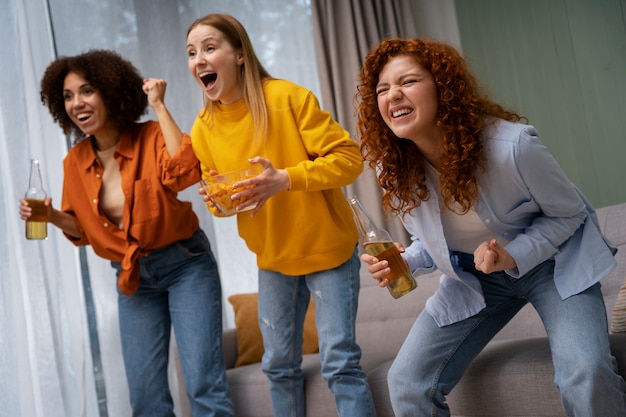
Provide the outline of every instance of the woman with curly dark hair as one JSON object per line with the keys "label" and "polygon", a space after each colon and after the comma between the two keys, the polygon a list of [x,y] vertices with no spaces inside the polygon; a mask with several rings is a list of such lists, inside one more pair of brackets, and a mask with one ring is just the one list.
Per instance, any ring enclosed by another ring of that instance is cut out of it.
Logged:
{"label": "woman with curly dark hair", "polygon": [[[47,67],[41,83],[41,99],[66,134],[74,133],[77,139],[64,161],[64,180],[61,210],[53,209],[50,197],[46,200],[49,222],[60,228],[74,245],[91,245],[95,253],[110,261],[117,274],[120,334],[133,416],[174,416],[167,373],[171,327],[174,328],[183,371],[184,382],[194,417],[205,416],[233,416],[233,411],[225,376],[225,367],[221,345],[222,313],[220,277],[210,245],[189,202],[179,201],[176,193],[201,180],[199,163],[193,152],[189,136],[182,133],[164,104],[166,81],[158,79],[143,79],[132,64],[113,51],[94,50],[75,56],[58,58]],[[137,122],[149,105],[153,108],[158,121]],[[26,200],[21,199],[20,214],[25,221],[32,214]]]}
{"label": "woman with curly dark hair", "polygon": [[[481,89],[460,54],[447,44],[421,39],[385,39],[367,55],[360,73],[358,119],[362,154],[377,174],[378,183],[383,189],[382,205],[390,213],[400,216],[413,241],[406,249],[399,244],[403,257],[416,275],[439,269],[442,273],[439,290],[431,297],[407,337],[387,376],[395,416],[450,416],[445,396],[453,389],[473,359],[506,323],[529,301],[543,318],[554,358],[555,381],[560,390],[563,407],[569,416],[626,416],[624,380],[619,376],[609,348],[607,318],[599,283],[615,266],[613,246],[600,234],[594,210],[567,177],[539,139],[537,131],[519,115],[491,101]],[[380,286],[387,286],[388,264],[364,253],[361,257]]]}

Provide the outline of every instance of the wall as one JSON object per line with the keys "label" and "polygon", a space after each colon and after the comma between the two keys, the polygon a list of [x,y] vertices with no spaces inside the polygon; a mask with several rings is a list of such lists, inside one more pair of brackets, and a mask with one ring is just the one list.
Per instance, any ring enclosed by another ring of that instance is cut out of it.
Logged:
{"label": "wall", "polygon": [[520,0],[516,1],[482,0],[456,0],[456,6],[463,53],[477,77],[492,93],[493,98],[527,116],[538,129],[543,140],[572,181],[583,191],[595,206],[608,205],[626,201],[626,186],[622,183],[626,177],[626,100],[626,0]]}

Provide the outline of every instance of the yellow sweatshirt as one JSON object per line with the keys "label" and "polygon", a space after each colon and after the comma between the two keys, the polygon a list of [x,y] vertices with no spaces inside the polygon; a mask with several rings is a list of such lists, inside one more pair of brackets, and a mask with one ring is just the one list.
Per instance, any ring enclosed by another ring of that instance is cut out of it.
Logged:
{"label": "yellow sweatshirt", "polygon": [[191,130],[192,146],[201,164],[204,178],[212,168],[222,173],[249,165],[248,159],[258,155],[269,159],[276,169],[287,169],[290,179],[290,189],[272,196],[253,218],[248,212],[237,214],[238,231],[250,250],[256,254],[258,268],[295,276],[334,268],[348,260],[358,242],[358,234],[351,212],[341,188],[353,182],[363,170],[363,160],[357,145],[328,112],[321,110],[315,96],[308,90],[286,80],[272,80],[265,83],[264,90],[269,119],[267,137],[255,139],[253,121],[243,99],[230,105],[214,104],[212,117],[201,110]]}

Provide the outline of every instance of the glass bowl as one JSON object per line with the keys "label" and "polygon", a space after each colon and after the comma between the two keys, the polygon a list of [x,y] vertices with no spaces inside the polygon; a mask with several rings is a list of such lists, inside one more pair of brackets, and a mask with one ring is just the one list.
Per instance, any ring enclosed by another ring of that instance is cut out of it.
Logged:
{"label": "glass bowl", "polygon": [[250,166],[240,169],[221,173],[217,175],[202,179],[201,183],[210,199],[224,215],[230,215],[254,209],[256,207],[256,203],[237,210],[237,207],[246,202],[242,199],[233,200],[231,196],[235,193],[255,186],[240,187],[236,189],[232,185],[243,180],[255,177],[263,171],[262,165],[258,164],[251,164]]}

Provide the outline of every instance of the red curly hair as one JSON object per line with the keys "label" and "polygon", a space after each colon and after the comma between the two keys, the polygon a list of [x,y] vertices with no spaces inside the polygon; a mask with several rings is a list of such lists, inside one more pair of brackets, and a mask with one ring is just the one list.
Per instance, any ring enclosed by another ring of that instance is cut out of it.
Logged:
{"label": "red curly hair", "polygon": [[361,152],[371,168],[377,170],[377,181],[383,189],[382,204],[387,212],[404,215],[431,197],[425,182],[424,158],[415,144],[410,140],[398,138],[385,123],[378,109],[376,89],[381,71],[390,59],[399,56],[409,56],[433,75],[437,91],[437,125],[442,133],[442,150],[441,163],[439,167],[442,195],[446,206],[450,209],[457,202],[465,214],[476,200],[478,188],[478,178],[485,168],[481,135],[486,123],[485,116],[491,116],[515,122],[525,118],[491,101],[481,89],[473,75],[469,72],[466,62],[455,48],[447,44],[425,39],[404,39],[395,38],[384,40],[368,53],[360,72],[360,80],[356,96],[359,102],[357,111],[358,117],[357,127],[360,135]]}

